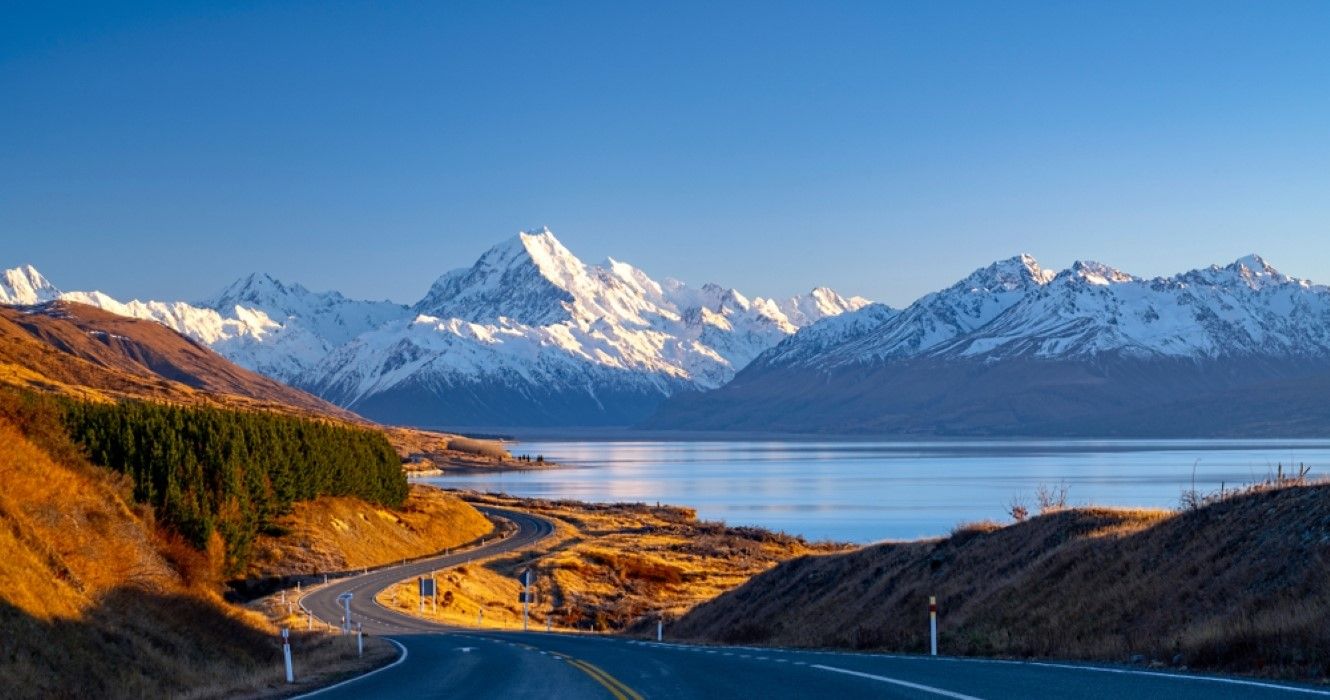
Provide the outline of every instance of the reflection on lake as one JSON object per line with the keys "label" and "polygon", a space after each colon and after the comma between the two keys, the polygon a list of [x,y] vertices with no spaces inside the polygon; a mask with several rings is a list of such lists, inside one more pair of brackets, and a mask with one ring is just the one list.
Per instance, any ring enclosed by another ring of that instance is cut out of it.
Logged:
{"label": "reflection on lake", "polygon": [[570,467],[551,470],[433,477],[425,480],[444,487],[508,493],[517,496],[607,502],[619,501],[658,502],[696,507],[700,518],[766,527],[815,538],[864,542],[945,534],[958,522],[985,519],[1006,520],[1006,508],[1019,495],[1034,509],[1034,490],[1041,484],[1067,483],[1071,503],[1175,507],[1183,490],[1191,487],[1194,464],[1196,488],[1206,491],[1262,480],[1279,464],[1308,463],[1315,475],[1330,467],[1330,441],[1169,441],[770,442],[526,442],[514,445],[514,454],[540,455]]}

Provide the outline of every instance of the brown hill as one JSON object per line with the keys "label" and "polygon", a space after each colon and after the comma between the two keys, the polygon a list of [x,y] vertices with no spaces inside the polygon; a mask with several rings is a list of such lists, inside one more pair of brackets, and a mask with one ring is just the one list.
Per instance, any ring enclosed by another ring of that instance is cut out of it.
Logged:
{"label": "brown hill", "polygon": [[277,669],[278,649],[273,640],[276,632],[265,620],[224,604],[209,588],[210,566],[207,555],[188,549],[153,527],[151,515],[128,502],[128,488],[107,471],[53,457],[0,417],[0,471],[6,488],[0,491],[0,625],[5,631],[0,647],[0,697],[143,697],[182,693],[187,690],[244,688],[252,675]]}
{"label": "brown hill", "polygon": [[363,419],[316,397],[233,364],[211,350],[155,322],[124,317],[81,304],[60,301],[31,307],[0,306],[0,383],[89,398],[139,398],[185,403],[204,403],[299,412],[359,422]]}
{"label": "brown hill", "polygon": [[1057,512],[1005,527],[994,524],[963,527],[942,540],[877,544],[850,553],[803,557],[778,566],[735,590],[694,609],[672,629],[678,637],[780,645],[923,651],[927,645],[928,596],[939,597],[941,651],[946,654],[1050,657],[1127,661],[1137,656],[1172,664],[1288,675],[1325,677],[1330,659],[1330,485],[1255,489],[1185,513],[1091,508]]}

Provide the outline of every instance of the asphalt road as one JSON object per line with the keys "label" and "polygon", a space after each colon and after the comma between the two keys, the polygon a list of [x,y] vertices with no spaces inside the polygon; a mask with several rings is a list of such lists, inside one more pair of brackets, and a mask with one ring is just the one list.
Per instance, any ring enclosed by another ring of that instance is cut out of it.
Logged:
{"label": "asphalt road", "polygon": [[[1178,674],[1130,667],[834,652],[648,642],[596,635],[503,632],[443,627],[394,612],[373,603],[373,596],[381,589],[403,579],[466,562],[473,552],[431,559],[336,582],[306,595],[302,603],[320,619],[339,625],[341,618],[337,595],[353,592],[352,616],[367,632],[387,636],[406,651],[396,664],[361,678],[311,694],[319,698],[615,698],[836,698],[981,699],[1068,698],[1209,700],[1330,697],[1330,690],[1225,677]],[[550,522],[516,511],[484,509],[518,524],[517,534],[483,548],[486,555],[523,548],[553,532]]]}

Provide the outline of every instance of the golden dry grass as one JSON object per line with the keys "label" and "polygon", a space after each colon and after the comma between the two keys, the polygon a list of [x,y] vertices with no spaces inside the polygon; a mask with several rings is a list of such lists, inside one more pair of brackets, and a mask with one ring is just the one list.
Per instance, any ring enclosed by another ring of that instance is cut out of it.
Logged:
{"label": "golden dry grass", "polygon": [[0,622],[0,697],[94,696],[131,697],[178,694],[246,671],[272,656],[271,628],[261,619],[226,605],[211,591],[188,585],[180,569],[162,553],[170,544],[157,533],[148,515],[127,504],[125,484],[88,465],[58,463],[6,422],[0,424],[0,541]]}
{"label": "golden dry grass", "polygon": [[501,442],[494,440],[483,440],[458,436],[449,440],[447,446],[448,450],[500,460],[506,460],[511,459],[511,455],[503,446]]}
{"label": "golden dry grass", "polygon": [[950,537],[926,541],[880,544],[843,554],[801,557],[754,578],[750,583],[694,609],[673,631],[682,637],[738,643],[923,651],[927,642],[927,598],[936,594],[940,607],[941,647],[948,654],[1070,658],[1125,661],[1137,656],[1154,663],[1324,678],[1330,658],[1330,484],[1252,490],[1196,510],[1184,512],[1098,508],[1068,509],[1000,528],[989,524],[958,528]]}
{"label": "golden dry grass", "polygon": [[273,534],[261,535],[255,549],[257,553],[249,571],[250,576],[261,577],[335,571],[374,566],[431,554],[475,540],[492,532],[493,524],[474,508],[455,496],[437,489],[413,484],[402,509],[388,509],[351,498],[324,498],[296,504],[291,513],[278,519]]}
{"label": "golden dry grass", "polygon": [[[530,566],[538,602],[531,606],[532,624],[542,628],[548,622],[556,629],[620,630],[651,623],[658,614],[671,619],[784,560],[807,553],[845,549],[839,545],[811,545],[800,539],[752,528],[729,528],[717,523],[698,522],[690,509],[629,504],[603,505],[470,495],[467,500],[525,510],[555,521],[556,534],[528,551],[496,557],[439,573],[439,611],[427,610],[425,616],[460,625],[476,625],[478,611],[483,609],[486,627],[517,628],[522,621],[518,572]],[[413,579],[390,588],[380,595],[380,602],[414,614],[420,608]]]}
{"label": "golden dry grass", "polygon": [[[264,615],[227,604],[216,594],[219,541],[206,552],[196,551],[154,525],[150,512],[129,504],[126,481],[72,457],[74,451],[40,447],[5,420],[0,422],[0,560],[0,698],[92,697],[106,698],[250,696],[286,692],[276,626]],[[345,645],[318,635],[297,634],[294,644],[306,677],[344,674],[382,660],[394,650],[376,647],[372,659],[348,658]],[[63,458],[55,461],[47,449],[55,449]]]}
{"label": "golden dry grass", "polygon": [[511,455],[501,441],[480,439],[413,428],[393,426],[383,428],[385,435],[404,461],[404,468],[409,472],[421,472],[437,470],[486,470],[551,468],[557,466],[552,463],[537,463],[518,460]]}

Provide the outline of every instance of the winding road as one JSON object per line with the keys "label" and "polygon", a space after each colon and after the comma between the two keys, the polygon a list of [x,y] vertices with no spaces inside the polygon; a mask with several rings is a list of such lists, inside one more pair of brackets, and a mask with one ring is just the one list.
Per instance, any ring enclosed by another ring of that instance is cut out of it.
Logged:
{"label": "winding road", "polygon": [[343,614],[337,596],[352,592],[352,617],[367,633],[388,637],[403,651],[397,662],[365,676],[302,696],[321,698],[608,698],[797,698],[801,697],[996,700],[1035,698],[1171,699],[1192,700],[1329,697],[1330,690],[1247,679],[1159,672],[1134,667],[819,651],[661,643],[598,635],[492,631],[446,627],[389,610],[373,602],[377,592],[399,581],[483,556],[519,550],[537,542],[554,531],[550,521],[519,511],[481,507],[489,515],[508,519],[518,527],[513,535],[465,553],[427,559],[331,583],[305,594],[301,604],[320,619],[337,626]]}

